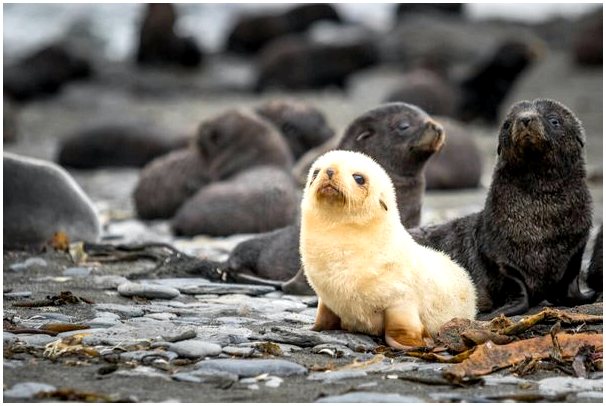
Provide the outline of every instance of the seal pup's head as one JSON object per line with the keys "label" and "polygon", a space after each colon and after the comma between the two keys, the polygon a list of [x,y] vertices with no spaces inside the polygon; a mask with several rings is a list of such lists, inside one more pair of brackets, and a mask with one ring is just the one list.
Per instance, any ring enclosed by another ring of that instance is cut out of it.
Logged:
{"label": "seal pup's head", "polygon": [[379,161],[386,171],[393,175],[409,176],[418,173],[432,155],[441,149],[445,141],[445,134],[442,126],[433,120],[425,111],[411,104],[397,102],[384,104],[361,115],[348,126],[339,144],[339,149],[359,151],[368,155]]}
{"label": "seal pup's head", "polygon": [[358,152],[335,150],[324,154],[315,161],[309,172],[302,202],[302,215],[312,212],[319,216],[328,223],[344,223],[363,225],[380,218],[397,216],[399,224],[399,215],[394,187],[389,176],[383,168],[371,158],[364,154]]}
{"label": "seal pup's head", "polygon": [[533,101],[520,101],[512,106],[501,127],[499,135],[498,152],[501,162],[511,165],[528,167],[535,166],[547,169],[552,167],[566,169],[584,158],[583,152],[585,140],[584,130],[580,121],[567,107],[556,101],[544,99],[538,99]]}

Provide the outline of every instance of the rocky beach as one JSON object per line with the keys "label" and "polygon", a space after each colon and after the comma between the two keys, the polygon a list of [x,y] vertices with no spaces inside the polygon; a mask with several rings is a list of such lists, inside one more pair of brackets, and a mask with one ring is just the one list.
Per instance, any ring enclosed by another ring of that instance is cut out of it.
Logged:
{"label": "rocky beach", "polygon": [[[199,267],[202,260],[225,261],[236,245],[256,235],[239,234],[222,237],[173,235],[170,219],[143,220],[138,217],[133,198],[141,168],[107,167],[90,170],[65,168],[92,201],[101,222],[101,237],[98,244],[53,240],[40,249],[3,249],[3,398],[5,402],[73,401],[205,402],[603,402],[602,302],[558,309],[545,302],[532,308],[526,315],[468,324],[459,321],[445,328],[436,348],[405,352],[391,350],[381,338],[339,331],[311,332],[318,303],[316,296],[285,295],[277,286],[237,284],[219,270]],[[70,33],[67,38],[90,52],[94,76],[69,83],[51,97],[13,103],[16,132],[15,141],[7,142],[7,97],[5,89],[5,151],[56,162],[61,142],[87,124],[138,120],[168,130],[169,137],[195,134],[200,123],[232,108],[254,108],[272,99],[291,98],[308,103],[323,112],[330,127],[339,135],[354,118],[382,103],[401,78],[403,69],[394,59],[349,73],[343,89],[336,86],[302,90],[274,89],[255,92],[259,60],[216,51],[208,52],[198,69],[138,67],[131,61],[93,52],[96,37]],[[555,22],[521,24],[543,41],[543,54],[521,74],[499,107],[499,123],[507,109],[517,101],[551,97],[573,110],[585,126],[588,183],[593,203],[593,236],[603,219],[603,67],[577,65],[571,58],[569,34]],[[475,189],[426,191],[423,201],[421,225],[436,224],[482,209],[496,159],[498,124],[475,120],[465,125],[484,158],[480,187]],[[486,36],[477,47],[492,49],[500,35],[521,30],[519,22],[482,19],[482,31]],[[5,68],[20,58],[16,45],[8,46],[5,27]],[[375,33],[375,40],[385,46],[384,55],[390,55],[388,33]],[[457,35],[467,39],[463,23],[454,23]],[[192,26],[193,11],[179,28]],[[334,31],[317,29],[316,35],[335,35]],[[524,342],[534,346],[531,351],[515,345]],[[458,62],[455,72],[470,68]],[[584,271],[591,254],[585,253]],[[4,6],[5,20],[11,11]]]}

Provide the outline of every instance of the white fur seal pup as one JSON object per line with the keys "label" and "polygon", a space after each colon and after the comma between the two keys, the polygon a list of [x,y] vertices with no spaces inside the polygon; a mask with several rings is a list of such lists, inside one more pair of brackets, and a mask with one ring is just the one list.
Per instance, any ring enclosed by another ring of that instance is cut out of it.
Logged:
{"label": "white fur seal pup", "polygon": [[319,298],[318,312],[313,330],[342,329],[376,335],[384,335],[386,343],[395,348],[425,345],[424,338],[435,334],[441,325],[455,317],[474,319],[476,312],[476,293],[468,273],[445,254],[417,244],[401,223],[392,181],[382,167],[369,157],[361,153],[346,151],[331,151],[318,158],[310,170],[301,205],[301,233],[300,248],[304,272]]}

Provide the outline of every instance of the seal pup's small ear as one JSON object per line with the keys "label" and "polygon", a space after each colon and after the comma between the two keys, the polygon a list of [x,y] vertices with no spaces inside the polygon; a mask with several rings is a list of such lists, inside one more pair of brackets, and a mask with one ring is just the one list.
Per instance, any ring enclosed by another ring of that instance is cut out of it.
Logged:
{"label": "seal pup's small ear", "polygon": [[497,155],[500,155],[501,153],[501,149],[502,149],[500,141],[498,144],[497,151]]}
{"label": "seal pup's small ear", "polygon": [[576,137],[577,142],[579,143],[582,148],[586,147],[585,146],[585,143],[583,137],[578,135]]}
{"label": "seal pup's small ear", "polygon": [[357,135],[357,136],[355,139],[357,142],[370,137],[375,133],[370,130],[366,130]]}
{"label": "seal pup's small ear", "polygon": [[379,202],[382,207],[385,211],[388,211],[388,208],[384,201],[381,199],[379,199]]}

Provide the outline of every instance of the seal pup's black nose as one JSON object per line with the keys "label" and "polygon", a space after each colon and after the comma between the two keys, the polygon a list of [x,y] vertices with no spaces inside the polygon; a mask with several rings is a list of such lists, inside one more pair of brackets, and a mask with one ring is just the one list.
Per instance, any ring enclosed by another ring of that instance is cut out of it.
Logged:
{"label": "seal pup's black nose", "polygon": [[531,117],[522,117],[521,116],[520,121],[524,126],[528,126],[532,120]]}
{"label": "seal pup's black nose", "polygon": [[327,168],[326,171],[326,173],[329,179],[333,179],[332,178],[334,174],[334,170],[331,168]]}

